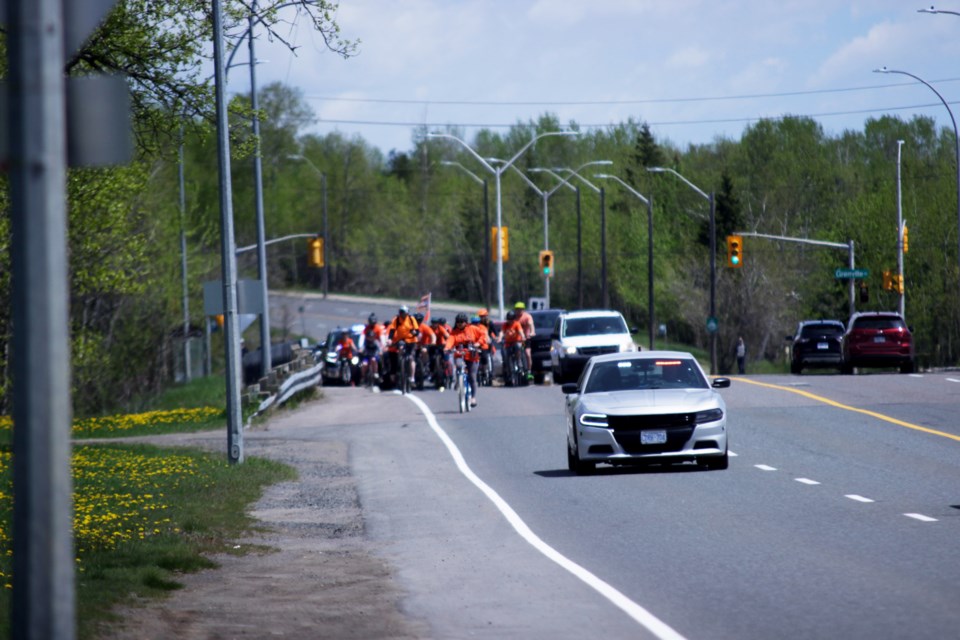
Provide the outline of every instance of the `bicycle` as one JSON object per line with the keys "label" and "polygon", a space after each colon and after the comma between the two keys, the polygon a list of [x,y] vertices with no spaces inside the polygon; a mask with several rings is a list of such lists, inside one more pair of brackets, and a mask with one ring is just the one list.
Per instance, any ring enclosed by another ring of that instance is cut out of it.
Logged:
{"label": "bicycle", "polygon": [[471,403],[473,396],[473,390],[470,381],[468,367],[469,366],[465,359],[467,349],[457,349],[454,353],[454,384],[460,413],[468,412],[472,410]]}
{"label": "bicycle", "polygon": [[411,379],[414,369],[414,350],[417,344],[404,342],[401,346],[402,353],[400,367],[400,386],[402,394],[408,394],[412,391],[411,386],[412,386]]}
{"label": "bicycle", "polygon": [[504,358],[504,379],[506,386],[515,387],[525,384],[527,380],[523,343],[514,343],[506,347]]}

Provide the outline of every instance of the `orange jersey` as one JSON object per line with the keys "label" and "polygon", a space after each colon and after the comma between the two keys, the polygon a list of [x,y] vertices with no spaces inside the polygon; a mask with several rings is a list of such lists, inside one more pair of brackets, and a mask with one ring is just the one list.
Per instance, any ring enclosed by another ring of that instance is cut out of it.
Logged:
{"label": "orange jersey", "polygon": [[370,324],[365,325],[363,332],[366,342],[374,340],[382,344],[384,340],[385,332],[385,328],[379,322],[372,325]]}
{"label": "orange jersey", "polygon": [[348,358],[352,358],[357,347],[351,337],[347,334],[343,334],[343,336],[337,344],[337,349],[341,355],[343,355]]}
{"label": "orange jersey", "polygon": [[[481,349],[485,348],[486,344],[486,334],[474,325],[466,325],[462,329],[454,328],[447,339],[444,346],[447,351],[461,346],[472,344]],[[470,361],[474,361],[479,359],[479,354],[469,354],[464,358]]]}
{"label": "orange jersey", "polygon": [[525,337],[523,328],[517,320],[513,320],[505,323],[502,328],[502,332],[505,345],[511,345],[524,342]]}
{"label": "orange jersey", "polygon": [[419,345],[426,346],[437,344],[437,336],[431,326],[425,322],[420,324],[420,328]]}
{"label": "orange jersey", "polygon": [[437,337],[437,344],[443,345],[446,341],[450,334],[451,329],[448,325],[444,324],[437,323],[436,325],[431,325]]}
{"label": "orange jersey", "polygon": [[388,333],[393,343],[405,342],[410,343],[416,342],[417,338],[413,331],[420,329],[416,319],[411,315],[407,315],[403,320],[398,314],[387,327]]}

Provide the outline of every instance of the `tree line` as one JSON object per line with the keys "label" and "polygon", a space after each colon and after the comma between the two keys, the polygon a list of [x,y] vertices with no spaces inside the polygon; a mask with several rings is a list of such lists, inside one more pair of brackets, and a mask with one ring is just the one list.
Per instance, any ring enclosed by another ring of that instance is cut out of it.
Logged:
{"label": "tree line", "polygon": [[[956,365],[960,351],[960,315],[956,175],[953,134],[925,118],[869,118],[862,129],[829,136],[815,120],[797,115],[747,125],[740,138],[682,147],[657,139],[639,116],[606,129],[540,139],[514,165],[543,190],[553,189],[558,180],[533,168],[576,167],[595,160],[612,160],[601,172],[616,175],[653,202],[655,318],[671,340],[704,347],[708,342],[710,237],[705,199],[674,176],[646,171],[651,167],[670,167],[716,198],[718,340],[721,372],[733,369],[736,338],[743,335],[754,358],[781,358],[785,338],[802,318],[848,318],[848,283],[834,278],[835,268],[847,266],[847,253],[832,248],[745,236],[742,269],[724,269],[726,234],[741,232],[855,244],[857,268],[869,269],[867,302],[857,302],[858,309],[897,309],[897,294],[881,287],[881,272],[897,268],[896,164],[898,140],[903,140],[901,166],[902,210],[910,229],[909,252],[905,255],[906,317],[914,329],[920,365]],[[126,168],[71,170],[68,177],[72,368],[76,412],[87,415],[127,404],[171,382],[174,351],[182,338],[180,234],[186,235],[191,321],[197,331],[203,326],[201,282],[220,278],[220,222],[216,150],[209,81],[182,73],[198,63],[209,28],[196,3],[126,1],[68,69],[126,69],[134,93],[137,160]],[[253,152],[261,153],[266,237],[322,232],[322,208],[327,210],[329,236],[326,253],[330,290],[414,299],[429,291],[437,299],[496,305],[496,293],[486,301],[485,272],[495,272],[485,249],[494,217],[493,177],[457,142],[412,130],[410,150],[382,152],[359,137],[315,133],[316,118],[298,90],[274,83],[259,90],[260,141],[252,141],[250,96],[237,96],[230,102],[234,227],[238,247],[255,243]],[[550,288],[552,305],[569,309],[602,305],[601,263],[606,255],[608,300],[647,335],[647,208],[635,195],[588,167],[581,175],[604,190],[605,234],[601,234],[600,194],[575,177],[548,200],[550,248],[556,257]],[[509,259],[503,266],[507,304],[544,293],[537,257],[543,246],[543,201],[512,169],[502,175],[503,224],[509,228]],[[470,138],[454,128],[447,132],[465,140],[482,157],[510,158],[537,134],[580,127],[548,113],[501,133],[485,130]],[[298,240],[268,246],[269,288],[320,289],[321,271],[308,266],[306,241]],[[0,413],[9,413],[10,403],[10,304],[0,304]],[[0,191],[0,302],[10,300],[9,191]],[[177,8],[193,20],[173,47],[163,8]],[[339,29],[320,14],[316,23],[338,53],[351,56],[353,44],[339,39]],[[457,162],[489,182],[489,221],[485,214],[483,188],[464,172],[442,162]],[[238,256],[239,277],[256,278],[255,251]],[[243,30],[242,3],[232,3],[232,34]],[[186,207],[180,210],[180,146]],[[249,333],[247,344],[256,349],[260,334]]]}

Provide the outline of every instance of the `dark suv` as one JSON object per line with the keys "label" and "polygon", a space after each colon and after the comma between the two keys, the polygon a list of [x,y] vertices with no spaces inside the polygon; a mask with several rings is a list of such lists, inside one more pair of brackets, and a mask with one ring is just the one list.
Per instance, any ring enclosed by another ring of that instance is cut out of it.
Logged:
{"label": "dark suv", "polygon": [[551,371],[552,365],[550,349],[551,349],[551,336],[557,317],[566,311],[560,309],[544,309],[527,312],[533,317],[535,333],[530,342],[532,364],[531,369],[535,383],[540,384],[544,381],[545,373]]}
{"label": "dark suv", "polygon": [[844,332],[844,324],[838,320],[809,320],[799,322],[796,332],[792,339],[791,362],[790,371],[794,374],[800,374],[804,368],[840,368],[842,361],[842,339]]}
{"label": "dark suv", "polygon": [[914,346],[911,332],[900,315],[894,312],[863,312],[852,314],[842,341],[843,358],[840,371],[845,374],[852,374],[854,367],[899,367],[901,373],[910,373],[914,371]]}

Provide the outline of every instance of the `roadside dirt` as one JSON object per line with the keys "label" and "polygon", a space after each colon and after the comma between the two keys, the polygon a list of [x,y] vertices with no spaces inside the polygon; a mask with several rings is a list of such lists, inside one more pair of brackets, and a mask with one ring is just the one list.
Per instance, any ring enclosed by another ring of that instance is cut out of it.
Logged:
{"label": "roadside dirt", "polygon": [[[295,466],[301,475],[298,481],[271,486],[252,510],[263,530],[231,545],[237,547],[213,558],[220,566],[216,569],[178,577],[184,587],[161,601],[143,601],[115,610],[121,621],[106,626],[98,637],[104,640],[159,639],[251,639],[285,637],[303,639],[407,639],[431,637],[427,624],[405,615],[401,609],[401,593],[391,576],[391,568],[375,554],[374,546],[365,538],[363,517],[344,442],[304,439],[295,416],[322,402],[317,400],[287,415],[284,411],[264,425],[244,430],[244,455],[268,457]],[[177,435],[139,439],[153,444],[195,446],[221,450],[225,447],[223,432]],[[253,552],[237,554],[244,546],[254,546]]]}

